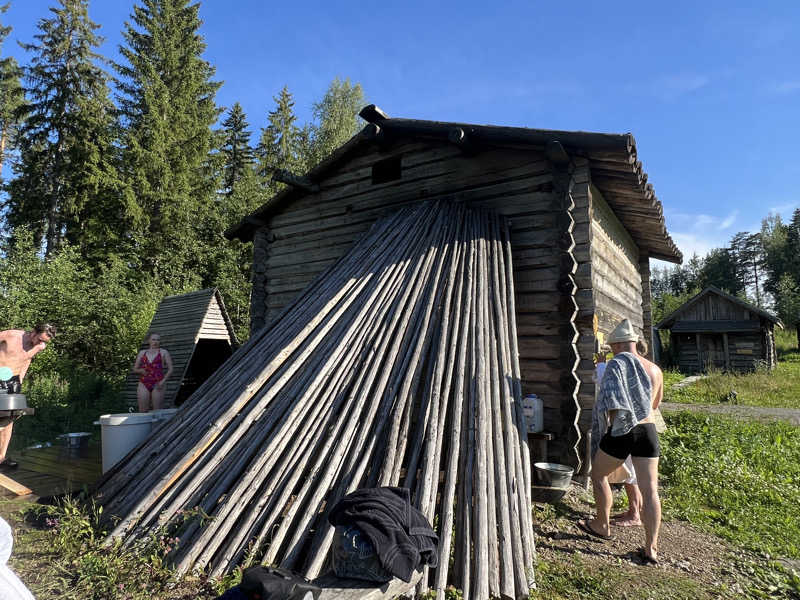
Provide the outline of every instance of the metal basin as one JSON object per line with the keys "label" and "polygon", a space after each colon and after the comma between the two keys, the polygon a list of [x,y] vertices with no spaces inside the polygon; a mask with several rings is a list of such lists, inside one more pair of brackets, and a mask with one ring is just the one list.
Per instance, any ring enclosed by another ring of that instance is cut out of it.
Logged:
{"label": "metal basin", "polygon": [[26,395],[15,393],[4,393],[0,392],[0,410],[18,410],[27,408]]}
{"label": "metal basin", "polygon": [[76,432],[74,433],[68,433],[59,435],[58,438],[62,440],[63,445],[67,448],[73,449],[78,448],[86,448],[88,445],[88,441],[91,436],[91,433],[85,432]]}
{"label": "metal basin", "polygon": [[570,483],[574,470],[569,466],[556,463],[539,462],[534,464],[533,484],[540,486],[549,486],[559,488],[566,488]]}

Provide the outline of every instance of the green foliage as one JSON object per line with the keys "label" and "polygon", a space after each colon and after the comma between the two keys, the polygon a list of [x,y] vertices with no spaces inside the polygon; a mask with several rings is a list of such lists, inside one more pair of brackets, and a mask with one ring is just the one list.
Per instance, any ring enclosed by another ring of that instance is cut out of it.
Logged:
{"label": "green foliage", "polygon": [[[24,101],[24,93],[20,81],[22,73],[14,57],[4,57],[0,52],[0,172],[5,161],[5,157],[15,136],[17,126],[19,122],[19,110]],[[3,26],[0,22],[0,51],[12,28],[8,26]],[[0,15],[4,14],[9,9],[9,4],[0,6]]]}
{"label": "green foliage", "polygon": [[309,155],[306,161],[309,167],[318,163],[359,131],[361,124],[358,113],[365,103],[363,91],[360,84],[352,85],[349,79],[341,80],[337,77],[331,83],[322,100],[314,104],[313,113],[316,123],[310,126],[311,134],[311,141]]}
{"label": "green foliage", "polygon": [[258,160],[258,172],[260,176],[269,179],[277,169],[285,169],[296,173],[305,171],[307,167],[307,150],[308,130],[301,130],[296,124],[297,119],[294,113],[294,100],[286,85],[278,96],[274,97],[275,107],[268,115],[269,126],[262,128],[259,143],[256,149],[256,153]]}
{"label": "green foliage", "polygon": [[214,98],[220,84],[211,80],[215,70],[202,57],[206,45],[200,34],[199,4],[181,0],[143,0],[133,8],[133,14],[123,33],[126,44],[119,49],[127,64],[114,64],[118,75],[119,101],[124,129],[123,136],[122,171],[128,186],[129,201],[141,206],[141,216],[131,233],[136,245],[137,266],[174,290],[191,290],[203,286],[204,274],[200,268],[208,247],[223,242],[218,235],[210,236],[209,213],[213,212],[214,196],[218,183],[209,158],[215,138],[211,128],[219,114]]}
{"label": "green foliage", "polygon": [[254,152],[250,145],[251,133],[248,129],[248,125],[245,114],[240,104],[235,102],[227,117],[222,123],[224,140],[221,149],[225,159],[224,166],[224,188],[227,195],[232,194],[237,184],[251,171],[254,160]]}
{"label": "green foliage", "polygon": [[665,488],[664,510],[667,515],[684,519],[701,526],[743,547],[774,556],[800,558],[800,524],[795,516],[800,500],[800,429],[784,422],[766,424],[752,421],[740,421],[707,415],[684,412],[667,415],[668,428],[662,439],[661,479]]}
{"label": "green foliage", "polygon": [[[216,598],[215,582],[204,577],[197,580],[178,583],[174,573],[165,563],[163,557],[173,550],[176,539],[171,537],[166,529],[159,529],[145,542],[134,547],[124,547],[120,541],[105,545],[106,533],[96,525],[103,508],[82,504],[68,499],[58,506],[28,508],[25,516],[27,520],[40,523],[44,528],[44,532],[18,532],[15,547],[17,556],[21,551],[30,558],[48,554],[33,577],[25,577],[31,583],[31,590],[37,597],[91,600],[149,600],[153,598]],[[24,575],[30,567],[27,561],[13,566]]]}
{"label": "green foliage", "polygon": [[49,349],[36,357],[31,366],[31,376],[50,368],[68,377],[76,366],[113,378],[124,376],[143,338],[161,295],[160,291],[146,275],[134,280],[125,264],[114,261],[96,268],[81,258],[77,248],[66,245],[45,260],[38,254],[30,232],[21,228],[16,239],[0,257],[0,318],[7,327],[27,328],[38,322],[51,321],[59,327],[60,333]]}
{"label": "green foliage", "polygon": [[34,55],[25,70],[27,103],[17,113],[26,115],[16,135],[20,158],[14,166],[15,178],[9,185],[8,220],[12,227],[29,226],[34,233],[36,242],[50,255],[64,241],[80,246],[84,253],[95,258],[120,252],[125,242],[125,226],[129,207],[122,206],[122,185],[113,162],[113,111],[106,82],[108,77],[98,65],[100,58],[94,51],[103,40],[94,33],[99,26],[88,18],[88,0],[59,0],[60,7],[50,9],[52,17],[39,20],[36,42],[22,46]]}

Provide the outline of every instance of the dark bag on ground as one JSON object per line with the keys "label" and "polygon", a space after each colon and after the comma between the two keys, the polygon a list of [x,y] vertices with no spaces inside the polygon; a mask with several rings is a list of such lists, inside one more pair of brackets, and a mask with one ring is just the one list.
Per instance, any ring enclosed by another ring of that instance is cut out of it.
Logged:
{"label": "dark bag on ground", "polygon": [[227,591],[225,595],[221,596],[218,600],[318,600],[322,590],[303,577],[288,570],[258,565],[249,568],[244,571],[240,585]]}

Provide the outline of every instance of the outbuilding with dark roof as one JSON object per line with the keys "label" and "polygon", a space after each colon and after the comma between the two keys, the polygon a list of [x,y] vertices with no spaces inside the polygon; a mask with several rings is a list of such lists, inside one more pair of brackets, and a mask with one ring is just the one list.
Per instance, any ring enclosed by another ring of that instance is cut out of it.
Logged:
{"label": "outbuilding with dark roof", "polygon": [[253,242],[251,331],[273,320],[318,275],[337,260],[378,218],[408,204],[431,200],[465,203],[507,215],[511,228],[519,351],[523,393],[535,393],[544,400],[544,428],[556,435],[549,449],[550,459],[577,465],[583,452],[582,438],[589,427],[595,398],[592,360],[597,338],[608,333],[625,317],[649,340],[651,329],[650,288],[650,258],[679,263],[683,257],[665,228],[662,206],[641,164],[633,135],[560,131],[390,118],[373,104],[359,113],[368,123],[363,130],[305,175],[280,172],[274,177],[288,186],[226,233],[228,237]]}
{"label": "outbuilding with dark roof", "polygon": [[709,286],[686,302],[656,325],[657,330],[670,330],[670,353],[682,372],[691,373],[705,372],[711,369],[722,369],[732,371],[750,371],[762,365],[770,369],[775,368],[777,361],[774,334],[774,326],[783,327],[781,321],[770,313],[713,286]]}

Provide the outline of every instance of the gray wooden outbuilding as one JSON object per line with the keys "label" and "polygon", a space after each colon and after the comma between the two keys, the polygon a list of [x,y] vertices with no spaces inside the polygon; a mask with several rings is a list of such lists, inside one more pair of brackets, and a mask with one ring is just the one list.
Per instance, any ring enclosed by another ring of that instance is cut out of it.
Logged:
{"label": "gray wooden outbuilding", "polygon": [[556,435],[549,448],[550,459],[578,466],[595,399],[592,358],[598,333],[608,334],[621,319],[628,318],[647,340],[651,340],[650,257],[678,263],[683,257],[665,228],[662,207],[644,170],[632,135],[558,131],[391,118],[372,104],[359,113],[368,123],[363,130],[305,175],[276,173],[288,186],[226,233],[227,237],[253,242],[251,332],[274,319],[316,276],[335,262],[378,218],[408,204],[435,199],[483,207],[506,215],[511,222],[518,337],[523,393],[535,393],[544,400],[544,428]]}
{"label": "gray wooden outbuilding", "polygon": [[[160,333],[161,346],[169,351],[173,361],[173,373],[166,386],[164,409],[178,406],[229,357],[238,346],[236,335],[220,294],[216,287],[183,294],[164,297],[160,303],[151,322],[141,348],[148,348],[147,339],[151,333]],[[127,406],[137,407],[137,396],[138,374],[128,373],[123,393]]]}
{"label": "gray wooden outbuilding", "polygon": [[781,321],[770,313],[713,286],[709,286],[686,302],[656,325],[658,330],[670,330],[670,351],[680,370],[687,373],[705,372],[711,369],[745,372],[753,370],[760,365],[773,369],[777,362],[774,333],[774,326],[783,327]]}

